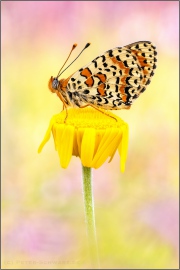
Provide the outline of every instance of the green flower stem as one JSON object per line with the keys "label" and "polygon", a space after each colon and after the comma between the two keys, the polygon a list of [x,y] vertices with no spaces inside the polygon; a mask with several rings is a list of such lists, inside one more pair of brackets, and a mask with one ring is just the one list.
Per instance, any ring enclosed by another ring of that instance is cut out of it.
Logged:
{"label": "green flower stem", "polygon": [[84,208],[85,206],[85,218],[87,229],[88,242],[89,246],[89,251],[92,264],[93,267],[95,268],[99,268],[98,249],[97,245],[96,230],[95,224],[94,205],[93,199],[92,182],[92,173],[91,168],[82,166],[83,186]]}

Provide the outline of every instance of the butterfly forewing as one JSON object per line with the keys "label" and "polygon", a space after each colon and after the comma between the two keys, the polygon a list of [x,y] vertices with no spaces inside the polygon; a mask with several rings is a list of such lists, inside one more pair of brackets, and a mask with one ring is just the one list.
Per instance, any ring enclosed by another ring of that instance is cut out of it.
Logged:
{"label": "butterfly forewing", "polygon": [[147,86],[150,82],[151,78],[154,74],[154,69],[156,68],[157,56],[157,52],[155,47],[150,41],[141,41],[121,47],[117,47],[108,51],[94,59],[94,60],[73,74],[69,79],[67,86],[67,90],[72,101],[76,105],[80,107],[86,104],[92,104],[98,107],[111,110],[125,109],[129,109],[134,100],[138,98],[141,93],[145,91]]}

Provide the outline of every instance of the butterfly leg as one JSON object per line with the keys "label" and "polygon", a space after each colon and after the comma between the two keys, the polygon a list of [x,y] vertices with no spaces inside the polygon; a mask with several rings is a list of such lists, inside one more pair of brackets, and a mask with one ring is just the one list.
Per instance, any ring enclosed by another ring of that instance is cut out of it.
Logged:
{"label": "butterfly leg", "polygon": [[64,122],[65,124],[68,116],[68,112],[66,103],[65,103],[63,98],[59,91],[56,91],[57,96],[59,97],[63,104],[63,111],[65,108],[66,112],[66,116],[64,120]]}
{"label": "butterfly leg", "polygon": [[64,122],[65,124],[68,117],[68,113],[67,106],[62,106],[64,107],[63,110],[65,107],[66,112],[66,116],[64,120]]}
{"label": "butterfly leg", "polygon": [[92,104],[88,103],[88,104],[82,106],[79,108],[84,108],[88,106],[90,106],[102,113],[109,117],[113,118],[117,123],[117,119],[114,117],[103,111],[102,111],[98,108]]}

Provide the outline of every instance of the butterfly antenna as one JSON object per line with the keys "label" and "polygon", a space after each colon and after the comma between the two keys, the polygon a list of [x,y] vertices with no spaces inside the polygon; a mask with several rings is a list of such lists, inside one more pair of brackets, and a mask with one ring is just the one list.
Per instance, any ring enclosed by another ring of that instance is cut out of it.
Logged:
{"label": "butterfly antenna", "polygon": [[57,78],[60,76],[60,73],[62,69],[65,65],[69,58],[73,50],[76,48],[77,44],[75,44],[77,43],[73,44],[72,48],[66,60],[61,68],[58,73]]}
{"label": "butterfly antenna", "polygon": [[73,47],[66,61],[63,66],[60,70],[57,76],[57,78],[71,65],[73,64],[71,63],[76,62],[75,61],[82,53],[85,49],[89,47],[91,43],[87,43],[83,49],[79,54],[73,61],[73,62],[72,61],[60,74],[60,72],[64,66],[70,56],[70,55],[72,51],[77,45],[78,44],[75,44],[72,46],[76,45],[74,48]]}

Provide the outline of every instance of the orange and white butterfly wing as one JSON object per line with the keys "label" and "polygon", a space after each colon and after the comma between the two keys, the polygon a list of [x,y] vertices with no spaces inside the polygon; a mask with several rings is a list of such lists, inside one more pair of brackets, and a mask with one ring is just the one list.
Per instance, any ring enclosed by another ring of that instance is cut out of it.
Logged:
{"label": "orange and white butterfly wing", "polygon": [[67,89],[69,95],[74,104],[80,107],[86,104],[92,104],[98,107],[110,110],[129,109],[134,100],[138,98],[141,93],[145,91],[147,86],[150,82],[151,78],[154,74],[154,69],[156,68],[157,56],[156,58],[157,52],[155,47],[150,41],[141,41],[134,43],[122,47],[118,47],[107,51],[102,55],[99,56],[87,65],[75,72],[68,80]]}

